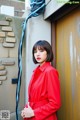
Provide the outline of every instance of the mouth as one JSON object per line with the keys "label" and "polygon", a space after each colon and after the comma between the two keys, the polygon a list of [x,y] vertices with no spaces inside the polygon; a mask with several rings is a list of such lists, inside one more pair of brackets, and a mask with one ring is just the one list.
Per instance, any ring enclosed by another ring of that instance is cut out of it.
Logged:
{"label": "mouth", "polygon": [[37,58],[37,60],[40,60],[42,58]]}

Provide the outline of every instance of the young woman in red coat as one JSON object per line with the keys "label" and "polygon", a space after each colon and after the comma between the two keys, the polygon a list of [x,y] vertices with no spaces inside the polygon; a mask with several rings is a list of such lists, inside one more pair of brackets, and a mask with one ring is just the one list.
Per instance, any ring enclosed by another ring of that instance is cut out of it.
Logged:
{"label": "young woman in red coat", "polygon": [[40,40],[34,44],[32,52],[33,52],[33,60],[35,64],[37,63],[39,64],[37,68],[33,71],[33,74],[29,85],[28,94],[29,96],[28,103],[22,111],[21,115],[24,119],[25,120],[57,120],[56,112],[58,111],[61,106],[60,91],[60,84],[58,71],[53,67],[52,67],[50,62],[52,62],[53,58],[53,54],[51,46],[48,42],[44,40],[42,41]]}

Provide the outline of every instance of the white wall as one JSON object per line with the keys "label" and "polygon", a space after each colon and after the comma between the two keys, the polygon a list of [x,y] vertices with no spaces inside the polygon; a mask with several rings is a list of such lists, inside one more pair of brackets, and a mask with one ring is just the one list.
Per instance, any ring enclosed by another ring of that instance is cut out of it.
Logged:
{"label": "white wall", "polygon": [[41,15],[37,17],[33,17],[28,20],[26,34],[26,81],[25,86],[26,84],[25,88],[26,90],[25,97],[26,101],[24,102],[27,102],[27,92],[28,86],[32,73],[33,69],[37,66],[33,63],[32,58],[32,48],[35,42],[39,40],[46,40],[50,42],[51,44],[51,25],[49,21],[45,21],[43,18],[43,15]]}
{"label": "white wall", "polygon": [[26,9],[30,7],[30,0],[25,0],[25,10],[28,10]]}
{"label": "white wall", "polygon": [[1,5],[0,12],[2,14],[13,16],[14,16],[14,7],[10,6]]}

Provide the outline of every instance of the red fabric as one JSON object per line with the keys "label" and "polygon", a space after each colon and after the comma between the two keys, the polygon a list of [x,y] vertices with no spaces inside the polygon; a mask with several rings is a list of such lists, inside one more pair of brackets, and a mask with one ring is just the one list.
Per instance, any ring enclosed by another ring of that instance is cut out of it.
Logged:
{"label": "red fabric", "polygon": [[41,67],[39,66],[35,69],[30,82],[29,87],[29,92],[28,90],[29,96],[29,102],[31,107],[34,111],[35,117],[31,118],[26,119],[28,118],[23,119],[26,120],[57,120],[56,111],[60,108],[61,104],[60,97],[60,85],[59,76],[57,70],[51,66],[49,62],[46,62],[46,63],[41,66]]}

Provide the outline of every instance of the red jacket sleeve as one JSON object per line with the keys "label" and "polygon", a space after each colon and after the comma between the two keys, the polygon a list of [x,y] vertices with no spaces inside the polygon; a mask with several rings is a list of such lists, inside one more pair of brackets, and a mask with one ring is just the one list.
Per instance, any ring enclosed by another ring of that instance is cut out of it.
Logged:
{"label": "red jacket sleeve", "polygon": [[54,69],[52,69],[46,72],[45,80],[46,78],[46,83],[47,89],[46,87],[47,91],[47,95],[48,99],[49,102],[46,104],[40,107],[35,109],[34,112],[36,120],[37,119],[45,119],[46,118],[57,111],[60,107],[61,106],[60,95],[60,83],[58,75],[58,72]]}

